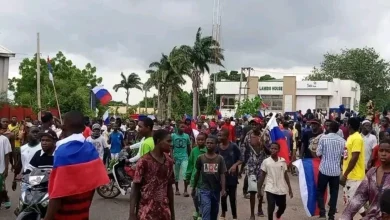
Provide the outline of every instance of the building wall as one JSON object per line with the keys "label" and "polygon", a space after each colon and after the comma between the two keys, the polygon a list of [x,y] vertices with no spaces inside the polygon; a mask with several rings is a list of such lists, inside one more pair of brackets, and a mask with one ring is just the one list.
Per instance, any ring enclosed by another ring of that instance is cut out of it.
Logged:
{"label": "building wall", "polygon": [[0,93],[1,97],[0,98],[6,98],[7,93],[8,89],[8,83],[9,65],[9,58],[7,57],[0,57]]}
{"label": "building wall", "polygon": [[[296,76],[285,76],[283,80],[258,82],[258,94],[250,94],[248,98],[252,98],[258,95],[262,96],[263,100],[275,98],[279,98],[275,101],[271,101],[271,103],[280,103],[279,99],[282,99],[283,101],[281,110],[266,110],[265,113],[272,112],[285,112],[302,110],[304,112],[308,109],[318,108],[315,106],[322,106],[321,109],[326,112],[330,108],[338,108],[340,104],[344,104],[348,109],[356,110],[357,105],[360,101],[360,86],[355,82],[351,80],[346,80],[334,79],[333,82],[321,81],[296,81]],[[233,97],[238,101],[239,93],[239,82],[217,82],[216,87],[216,93],[225,96]],[[235,113],[235,109],[224,109],[222,105],[220,109],[222,116],[233,116]],[[245,89],[242,89],[242,95],[245,94]],[[250,79],[257,82],[258,78],[254,79]],[[249,84],[251,88],[254,85]],[[243,87],[246,85],[243,82]]]}

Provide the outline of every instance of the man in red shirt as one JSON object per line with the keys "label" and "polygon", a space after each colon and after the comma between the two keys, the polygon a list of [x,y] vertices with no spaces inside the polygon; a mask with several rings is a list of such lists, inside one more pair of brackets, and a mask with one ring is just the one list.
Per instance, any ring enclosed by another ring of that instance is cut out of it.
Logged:
{"label": "man in red shirt", "polygon": [[222,125],[221,129],[225,129],[229,131],[228,141],[229,140],[231,142],[235,142],[236,138],[235,137],[235,130],[234,126],[231,125],[231,122],[229,118],[226,118],[225,121],[224,125]]}

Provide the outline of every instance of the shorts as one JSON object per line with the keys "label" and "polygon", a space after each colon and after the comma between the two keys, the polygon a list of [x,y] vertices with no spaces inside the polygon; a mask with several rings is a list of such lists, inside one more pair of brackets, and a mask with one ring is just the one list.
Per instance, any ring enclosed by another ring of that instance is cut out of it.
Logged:
{"label": "shorts", "polygon": [[119,153],[111,153],[111,159],[113,160],[117,160],[119,156]]}
{"label": "shorts", "polygon": [[184,159],[175,159],[174,169],[175,177],[175,181],[177,182],[184,179],[188,164],[188,159],[182,160]]}
{"label": "shorts", "polygon": [[[347,205],[352,199],[357,189],[362,181],[360,180],[347,180],[346,183],[345,187],[343,188],[343,192],[344,204]],[[359,211],[360,214],[365,212],[364,207],[362,207]]]}

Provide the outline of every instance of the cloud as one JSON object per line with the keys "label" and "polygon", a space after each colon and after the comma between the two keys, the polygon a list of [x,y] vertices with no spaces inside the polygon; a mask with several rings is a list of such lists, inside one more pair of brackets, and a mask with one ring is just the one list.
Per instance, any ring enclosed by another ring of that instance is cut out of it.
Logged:
{"label": "cloud", "polygon": [[[81,1],[71,0],[52,3],[42,0],[19,0],[9,4],[4,0],[0,0],[0,43],[18,54],[10,63],[10,76],[16,76],[19,62],[25,57],[30,57],[36,52],[36,33],[41,32],[41,51],[43,55],[53,55],[60,50],[78,66],[83,67],[88,62],[97,67],[97,74],[102,77],[104,85],[109,89],[120,80],[120,72],[127,74],[134,72],[140,75],[142,80],[146,81],[148,76],[145,72],[150,62],[159,60],[162,53],[168,53],[175,45],[192,44],[198,27],[202,27],[204,35],[211,35],[213,15],[213,0],[118,0],[114,2],[106,0],[98,1],[89,0]],[[374,47],[386,59],[390,59],[390,49],[387,42],[390,36],[389,26],[390,2],[383,0],[369,2],[361,0],[297,1],[265,1],[251,0],[231,1],[221,0],[221,42],[224,49],[226,60],[224,64],[227,70],[238,70],[245,65],[256,68],[255,74],[270,74],[279,79],[284,74],[294,74],[302,78],[309,73],[313,66],[318,66],[326,52],[338,52],[342,48],[348,48],[369,46]],[[142,91],[132,90],[131,105],[139,102],[144,96]],[[115,100],[125,101],[124,91],[120,91],[116,93],[111,90]],[[190,91],[191,85],[189,81],[183,88]],[[205,75],[203,85],[208,84],[208,79]]]}

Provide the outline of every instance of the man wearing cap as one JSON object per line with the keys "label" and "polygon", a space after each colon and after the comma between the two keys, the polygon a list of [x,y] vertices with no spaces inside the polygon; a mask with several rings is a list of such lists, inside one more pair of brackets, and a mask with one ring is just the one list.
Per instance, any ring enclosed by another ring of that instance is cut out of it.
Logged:
{"label": "man wearing cap", "polygon": [[50,129],[46,129],[48,130],[41,131],[38,135],[40,139],[42,149],[37,151],[34,155],[30,161],[29,165],[26,170],[25,173],[29,173],[35,168],[43,166],[53,166],[53,162],[54,158],[53,155],[56,148],[56,143],[58,140],[57,134],[52,130]]}
{"label": "man wearing cap", "polygon": [[100,158],[103,160],[104,152],[108,147],[107,142],[106,142],[104,137],[101,134],[101,128],[100,124],[96,124],[98,123],[92,125],[92,134],[85,140],[93,144],[96,149],[98,153]]}
{"label": "man wearing cap", "polygon": [[318,144],[318,140],[317,136],[322,135],[323,133],[321,127],[321,123],[319,119],[313,119],[309,121],[310,125],[310,129],[304,130],[302,137],[302,146],[300,152],[300,158],[313,158],[313,154],[315,157],[316,148],[315,144]]}
{"label": "man wearing cap", "polygon": [[369,166],[368,163],[371,157],[373,149],[377,144],[378,142],[376,136],[371,133],[372,129],[372,125],[370,121],[368,120],[364,120],[362,123],[361,130],[361,134],[363,138],[364,143],[364,147],[365,165],[366,172]]}

